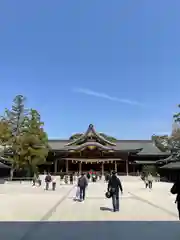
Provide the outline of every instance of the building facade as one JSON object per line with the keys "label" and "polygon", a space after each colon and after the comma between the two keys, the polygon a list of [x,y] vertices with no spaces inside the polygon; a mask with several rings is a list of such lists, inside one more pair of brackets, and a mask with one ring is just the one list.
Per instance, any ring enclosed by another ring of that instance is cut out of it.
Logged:
{"label": "building facade", "polygon": [[130,174],[135,174],[141,171],[143,165],[155,165],[158,160],[165,159],[171,154],[167,152],[162,152],[155,144],[152,140],[112,140],[114,141],[108,139],[98,132],[96,130],[92,124],[90,124],[87,130],[76,138],[72,140],[49,140],[50,151],[47,160],[47,165],[42,167],[52,172],[58,173],[63,172],[67,173],[72,172],[86,172],[92,170],[103,174],[110,171],[114,170],[119,173],[127,175]]}

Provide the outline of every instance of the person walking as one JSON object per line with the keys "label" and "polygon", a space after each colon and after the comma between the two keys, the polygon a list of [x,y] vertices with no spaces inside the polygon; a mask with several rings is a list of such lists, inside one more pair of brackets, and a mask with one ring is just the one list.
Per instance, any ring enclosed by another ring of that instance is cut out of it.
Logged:
{"label": "person walking", "polygon": [[180,221],[180,177],[178,177],[178,178],[174,184],[173,185],[170,191],[172,194],[177,194],[175,202],[176,205],[177,203],[178,216]]}
{"label": "person walking", "polygon": [[49,185],[51,181],[52,177],[51,179],[51,175],[52,174],[48,173],[45,178],[45,190],[49,190]]}
{"label": "person walking", "polygon": [[55,173],[54,175],[53,173],[51,181],[52,183],[52,190],[55,191],[56,189],[56,183],[57,181]]}
{"label": "person walking", "polygon": [[112,197],[112,201],[113,209],[114,212],[119,211],[119,188],[121,192],[121,194],[123,194],[123,190],[121,182],[119,178],[117,177],[116,172],[112,172],[112,175],[110,179],[109,178],[108,187],[108,192],[110,192]]}
{"label": "person walking", "polygon": [[91,177],[89,171],[87,174],[87,178],[89,181]]}
{"label": "person walking", "polygon": [[149,189],[152,189],[153,177],[151,173],[149,173],[147,177],[148,185]]}
{"label": "person walking", "polygon": [[80,193],[79,191],[79,193],[80,201],[84,201],[85,199],[85,197],[86,189],[88,185],[88,181],[84,173],[83,172],[78,180],[78,185]]}
{"label": "person walking", "polygon": [[147,189],[149,186],[148,180],[146,175],[144,178],[145,188]]}

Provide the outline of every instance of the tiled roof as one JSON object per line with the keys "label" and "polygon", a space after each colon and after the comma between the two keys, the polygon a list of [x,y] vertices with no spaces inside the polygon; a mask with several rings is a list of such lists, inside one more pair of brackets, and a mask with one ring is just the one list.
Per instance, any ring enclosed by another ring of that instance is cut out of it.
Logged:
{"label": "tiled roof", "polygon": [[69,143],[69,140],[49,140],[48,143],[51,149],[54,150],[62,150],[65,146],[65,145]]}
{"label": "tiled roof", "polygon": [[[0,169],[9,169],[11,167],[1,162],[0,163]],[[1,161],[1,157],[0,159]]]}
{"label": "tiled roof", "polygon": [[[114,145],[113,148],[116,150],[131,150],[142,149],[139,153],[139,155],[160,155],[169,155],[169,153],[160,151],[155,145],[152,140],[117,140],[115,147]],[[49,140],[49,145],[52,150],[66,150],[67,148],[66,146],[69,142],[69,140]],[[112,146],[107,146],[111,148],[112,148]]]}
{"label": "tiled roof", "polygon": [[108,150],[113,150],[113,147],[111,146],[105,146],[97,142],[85,142],[85,143],[78,145],[72,145],[68,146],[70,145],[65,145],[64,149],[67,150],[65,149],[70,150],[77,150],[82,149],[89,146],[95,146],[101,149]]}
{"label": "tiled roof", "polygon": [[180,169],[180,162],[179,161],[177,162],[172,162],[165,165],[160,168],[162,169]]}

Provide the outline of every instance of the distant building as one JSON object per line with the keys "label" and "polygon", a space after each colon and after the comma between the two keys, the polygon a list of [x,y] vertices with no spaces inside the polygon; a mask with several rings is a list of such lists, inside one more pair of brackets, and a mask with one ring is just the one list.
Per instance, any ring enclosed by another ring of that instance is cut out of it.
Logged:
{"label": "distant building", "polygon": [[91,123],[84,134],[78,134],[74,140],[49,140],[50,151],[47,160],[47,165],[41,166],[40,168],[42,172],[46,169],[52,172],[57,172],[55,173],[64,172],[68,173],[71,172],[84,172],[88,171],[92,169],[97,172],[103,174],[112,170],[114,170],[119,173],[128,175],[132,173],[134,174],[142,170],[142,166],[147,165],[156,165],[156,162],[162,159],[162,160],[170,156],[170,153],[161,151],[152,140],[114,140],[112,137],[106,138],[105,135],[97,132]]}

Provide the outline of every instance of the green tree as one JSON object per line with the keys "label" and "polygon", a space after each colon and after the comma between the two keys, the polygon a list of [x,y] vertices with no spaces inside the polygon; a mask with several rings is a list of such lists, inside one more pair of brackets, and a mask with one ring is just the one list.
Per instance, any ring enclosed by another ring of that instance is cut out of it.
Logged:
{"label": "green tree", "polygon": [[[178,113],[177,111],[177,113],[173,115],[174,122],[180,124],[180,109]],[[178,106],[179,110],[180,108],[180,103]]]}
{"label": "green tree", "polygon": [[142,167],[142,171],[146,177],[149,173],[152,174],[154,176],[158,175],[157,174],[157,170],[156,166],[152,165],[145,165]]}
{"label": "green tree", "polygon": [[29,114],[24,120],[24,125],[23,134],[19,137],[20,143],[19,141],[20,149],[20,155],[24,160],[20,162],[24,163],[24,167],[25,167],[31,171],[31,173],[37,173],[38,169],[38,166],[44,163],[45,163],[49,150],[48,143],[48,138],[43,128],[44,124],[41,120],[40,114],[35,110],[31,109]]}
{"label": "green tree", "polygon": [[3,156],[5,151],[5,146],[6,148],[7,142],[8,142],[11,135],[11,131],[10,131],[8,123],[1,117],[0,120],[0,156]]}
{"label": "green tree", "polygon": [[153,142],[154,142],[157,147],[158,148],[163,152],[165,152],[169,150],[169,136],[167,135],[160,136],[156,135],[153,135],[151,138]]}
{"label": "green tree", "polygon": [[77,133],[75,134],[74,134],[68,139],[72,141],[77,139],[84,134],[80,133]]}
{"label": "green tree", "polygon": [[40,114],[34,109],[29,110],[25,109],[25,96],[19,95],[14,98],[11,110],[5,109],[5,115],[0,120],[0,145],[5,145],[8,149],[10,153],[9,159],[11,163],[11,179],[13,176],[14,170],[27,169],[34,174],[36,172],[39,165],[45,162],[48,154],[49,149],[48,144],[48,138],[43,128],[43,123],[41,120]]}
{"label": "green tree", "polygon": [[11,130],[9,125],[7,121],[2,116],[0,119],[0,145],[4,147],[7,145],[8,145],[9,140],[12,136]]}
{"label": "green tree", "polygon": [[10,127],[11,127],[11,131],[13,136],[19,136],[24,128],[24,119],[28,113],[28,112],[25,108],[25,97],[21,95],[17,95],[14,99],[13,102],[12,107],[10,110],[6,109],[5,112],[5,118],[8,122]]}
{"label": "green tree", "polygon": [[99,134],[107,140],[111,142],[116,142],[117,140],[117,139],[111,136],[109,136],[103,133],[101,133]]}
{"label": "green tree", "polygon": [[25,97],[21,95],[18,95],[14,98],[11,110],[5,109],[4,119],[8,124],[8,128],[10,129],[11,135],[8,140],[7,145],[9,149],[10,149],[12,154],[10,158],[9,156],[9,160],[11,161],[11,179],[13,176],[14,170],[17,169],[21,168],[22,165],[24,165],[23,160],[20,153],[21,151],[20,142],[20,138],[23,133],[24,129],[24,125],[25,121],[24,120],[26,116],[27,112],[27,110],[25,108]]}
{"label": "green tree", "polygon": [[[180,161],[180,112],[179,112],[175,114],[174,115],[173,117],[175,126],[172,130],[172,132],[170,136],[164,135],[166,136],[156,136],[154,135],[153,134],[152,139],[155,143],[158,148],[163,151],[167,151],[171,152],[171,157],[169,161]],[[180,108],[180,105],[178,105],[178,108]]]}

